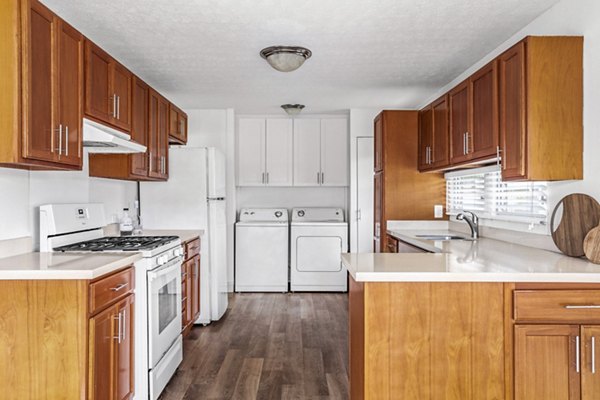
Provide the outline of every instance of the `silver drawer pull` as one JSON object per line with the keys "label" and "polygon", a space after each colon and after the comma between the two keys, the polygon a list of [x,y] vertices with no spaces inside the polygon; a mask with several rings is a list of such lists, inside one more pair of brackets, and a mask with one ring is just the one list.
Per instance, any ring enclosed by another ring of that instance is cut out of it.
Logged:
{"label": "silver drawer pull", "polygon": [[576,372],[579,373],[580,373],[580,338],[578,335],[576,338]]}
{"label": "silver drawer pull", "polygon": [[128,283],[122,283],[118,285],[117,286],[110,289],[112,291],[117,292],[126,287],[127,285],[128,287]]}
{"label": "silver drawer pull", "polygon": [[592,374],[595,374],[596,372],[596,357],[595,342],[595,338],[594,335],[591,339],[591,370]]}
{"label": "silver drawer pull", "polygon": [[600,309],[600,305],[567,305],[563,307],[566,309]]}

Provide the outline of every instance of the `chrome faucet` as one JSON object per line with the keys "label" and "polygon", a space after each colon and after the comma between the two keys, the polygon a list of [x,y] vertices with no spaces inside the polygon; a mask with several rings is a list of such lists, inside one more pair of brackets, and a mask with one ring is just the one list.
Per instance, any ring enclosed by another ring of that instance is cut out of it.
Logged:
{"label": "chrome faucet", "polygon": [[[456,219],[460,221],[465,221],[469,226],[471,230],[471,238],[475,240],[479,238],[479,220],[476,214],[470,211],[464,211],[456,215]],[[470,214],[471,216],[470,218],[464,214]]]}

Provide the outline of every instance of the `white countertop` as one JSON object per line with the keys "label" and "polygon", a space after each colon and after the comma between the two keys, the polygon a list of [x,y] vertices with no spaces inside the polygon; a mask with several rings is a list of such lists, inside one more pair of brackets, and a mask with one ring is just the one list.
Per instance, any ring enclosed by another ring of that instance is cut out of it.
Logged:
{"label": "white countertop", "polygon": [[342,262],[356,281],[369,282],[526,282],[600,282],[600,265],[594,264],[584,259],[569,257],[558,253],[487,238],[481,238],[476,241],[439,241],[425,240],[415,236],[425,234],[455,234],[465,237],[464,233],[441,230],[420,230],[408,229],[387,231],[392,236],[433,253],[404,253],[396,254],[384,253],[342,254]]}
{"label": "white countertop", "polygon": [[141,259],[141,255],[137,253],[87,253],[33,252],[0,259],[0,280],[42,280],[55,279],[91,280],[128,266]]}

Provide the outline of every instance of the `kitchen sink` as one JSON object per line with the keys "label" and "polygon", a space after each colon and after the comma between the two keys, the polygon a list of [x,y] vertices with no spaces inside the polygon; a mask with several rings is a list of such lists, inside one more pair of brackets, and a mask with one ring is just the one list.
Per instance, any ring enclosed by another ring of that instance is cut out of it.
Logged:
{"label": "kitchen sink", "polygon": [[429,235],[425,234],[423,235],[416,235],[416,237],[427,240],[441,241],[460,240],[472,241],[473,239],[469,237],[457,235],[434,235],[436,234]]}

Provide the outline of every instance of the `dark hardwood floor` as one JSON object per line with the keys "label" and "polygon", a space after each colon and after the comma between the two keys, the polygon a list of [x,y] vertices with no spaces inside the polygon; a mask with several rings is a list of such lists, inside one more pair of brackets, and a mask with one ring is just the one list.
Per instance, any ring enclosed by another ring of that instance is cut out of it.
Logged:
{"label": "dark hardwood floor", "polygon": [[238,399],[242,400],[261,399],[348,399],[348,335],[347,294],[319,294],[315,293],[273,294],[235,294],[231,296],[228,312],[222,320],[204,327],[194,327],[192,332],[184,341],[184,360],[177,372],[161,396],[159,400],[205,399]]}

